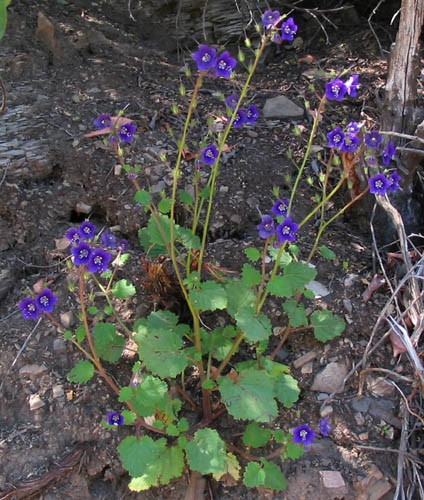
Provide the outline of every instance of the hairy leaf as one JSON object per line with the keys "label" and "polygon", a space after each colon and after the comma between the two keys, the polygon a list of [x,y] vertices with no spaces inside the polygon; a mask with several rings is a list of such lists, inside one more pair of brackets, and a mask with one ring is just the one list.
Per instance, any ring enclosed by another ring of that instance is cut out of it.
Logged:
{"label": "hairy leaf", "polygon": [[248,424],[243,434],[242,438],[245,445],[250,447],[257,448],[264,446],[270,439],[272,434],[271,430],[264,428],[260,427],[256,422],[251,422],[253,423]]}
{"label": "hairy leaf", "polygon": [[69,382],[81,383],[85,383],[93,377],[94,373],[94,365],[90,362],[86,360],[80,360],[72,370],[68,373],[67,378]]}
{"label": "hairy leaf", "polygon": [[263,485],[265,480],[265,471],[263,470],[258,462],[249,462],[245,470],[243,478],[243,483],[248,487],[258,487]]}
{"label": "hairy leaf", "polygon": [[208,310],[213,311],[217,309],[224,309],[227,305],[227,296],[224,287],[213,281],[208,281],[201,283],[201,288],[190,291],[190,298],[196,308],[201,311],[205,311]]}
{"label": "hairy leaf", "polygon": [[297,301],[295,299],[286,301],[283,305],[283,308],[286,312],[288,314],[291,326],[295,328],[297,327],[304,326],[308,324],[305,308],[303,304],[297,304]]}
{"label": "hairy leaf", "polygon": [[119,280],[121,281],[116,282],[111,291],[112,291],[113,295],[119,299],[122,299],[135,295],[136,291],[135,287],[132,284],[132,283],[125,279]]}
{"label": "hairy leaf", "polygon": [[225,476],[226,477],[230,476],[233,480],[238,481],[240,477],[240,471],[241,467],[235,455],[231,453],[227,453],[226,460],[226,470],[222,472],[218,472],[213,474],[214,479],[218,481],[221,480],[225,480]]}
{"label": "hairy leaf", "polygon": [[202,474],[217,473],[226,472],[226,464],[225,443],[220,437],[217,431],[209,428],[205,428],[197,431],[194,435],[194,439],[188,442],[186,446],[186,455],[191,469],[199,472]]}
{"label": "hairy leaf", "polygon": [[246,339],[250,342],[255,343],[266,339],[272,334],[272,326],[268,317],[260,312],[256,317],[252,310],[247,308],[239,310],[235,317],[238,326],[246,335]]}
{"label": "hairy leaf", "polygon": [[242,278],[244,283],[248,286],[255,286],[260,284],[261,280],[261,273],[248,263],[244,263],[243,265],[242,274]]}
{"label": "hairy leaf", "polygon": [[313,313],[310,317],[310,321],[314,328],[314,336],[323,343],[334,338],[342,333],[345,327],[345,323],[343,319],[334,315],[331,311],[325,310],[318,310]]}
{"label": "hairy leaf", "polygon": [[99,322],[95,327],[93,331],[96,352],[100,358],[110,362],[115,362],[119,360],[125,345],[125,338],[116,334],[116,329],[114,325],[110,323],[105,323]]}
{"label": "hairy leaf", "polygon": [[237,314],[239,310],[247,308],[253,311],[255,302],[255,296],[253,291],[251,287],[247,286],[242,280],[236,279],[229,279],[225,284],[225,290],[226,288],[228,302],[227,303],[227,311],[234,319]]}
{"label": "hairy leaf", "polygon": [[164,408],[169,397],[168,394],[168,386],[164,381],[152,376],[147,376],[138,386],[134,388],[134,394],[131,399],[131,401],[138,415],[145,417],[154,415],[156,410],[160,410]]}
{"label": "hairy leaf", "polygon": [[263,462],[264,466],[265,477],[264,484],[265,487],[276,491],[280,491],[285,490],[287,486],[286,479],[284,475],[278,465],[272,462],[264,460]]}

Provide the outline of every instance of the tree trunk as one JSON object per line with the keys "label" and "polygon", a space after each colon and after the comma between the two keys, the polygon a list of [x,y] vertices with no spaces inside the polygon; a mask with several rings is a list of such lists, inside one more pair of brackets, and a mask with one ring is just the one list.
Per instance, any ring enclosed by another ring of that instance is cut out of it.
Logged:
{"label": "tree trunk", "polygon": [[[424,0],[402,0],[402,4],[398,31],[395,43],[392,48],[388,71],[388,75],[383,106],[381,127],[382,131],[399,133],[424,137],[424,131],[423,110],[418,107],[417,81],[419,72],[419,60],[420,37],[424,19]],[[390,197],[393,204],[398,210],[402,216],[407,232],[419,230],[423,223],[423,203],[414,193],[414,178],[416,171],[424,157],[419,154],[409,151],[404,151],[398,154],[397,165],[399,172],[403,179],[402,184],[403,189],[396,192]],[[423,150],[422,143],[408,139],[392,136],[388,138],[398,146],[404,146],[410,148]]]}

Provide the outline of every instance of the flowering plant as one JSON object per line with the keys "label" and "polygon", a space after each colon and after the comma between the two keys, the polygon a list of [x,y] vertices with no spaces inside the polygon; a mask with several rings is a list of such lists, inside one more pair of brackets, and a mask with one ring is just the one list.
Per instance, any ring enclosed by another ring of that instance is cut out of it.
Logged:
{"label": "flowering plant", "polygon": [[[203,186],[195,175],[193,195],[180,190],[180,201],[189,209],[191,227],[182,227],[175,222],[178,186],[189,127],[203,81],[207,77],[231,78],[238,62],[226,50],[221,52],[202,44],[193,55],[199,73],[190,100],[173,173],[173,184],[169,197],[163,193],[159,202],[152,191],[140,187],[136,175],[139,168],[125,164],[123,147],[133,140],[137,127],[120,113],[118,117],[102,114],[92,122],[100,133],[109,134],[106,143],[111,145],[135,190],[134,202],[151,215],[148,224],[139,231],[139,239],[147,257],[164,256],[172,263],[172,271],[163,271],[167,287],[174,280],[190,313],[190,320],[186,323],[169,310],[158,309],[129,326],[119,317],[117,303],[134,295],[137,289],[126,279],[116,280],[117,273],[130,257],[127,242],[106,231],[98,235],[96,226],[89,220],[67,231],[72,262],[79,275],[77,288],[81,310],[81,325],[74,331],[66,331],[64,336],[86,356],[67,374],[70,382],[87,383],[97,372],[117,395],[116,407],[102,424],[117,431],[124,426],[132,431],[119,443],[118,450],[123,466],[131,476],[130,490],[139,491],[168,482],[182,475],[185,466],[201,474],[212,474],[216,480],[224,480],[228,474],[238,481],[241,475],[240,455],[247,461],[242,478],[246,486],[284,490],[286,483],[282,467],[273,460],[297,459],[317,435],[307,423],[292,430],[266,428],[280,412],[293,407],[301,393],[290,368],[274,360],[292,330],[311,330],[318,341],[325,342],[342,334],[345,322],[327,309],[306,310],[304,302],[315,297],[307,286],[318,274],[310,263],[325,228],[351,205],[355,199],[325,222],[325,207],[348,178],[343,172],[334,188],[327,192],[332,155],[321,178],[322,195],[314,209],[300,221],[294,197],[302,179],[326,101],[356,96],[359,75],[330,82],[318,106],[305,154],[287,199],[275,191],[269,214],[264,215],[257,227],[262,246],[245,248],[248,261],[243,265],[240,277],[230,277],[206,259],[207,240],[219,172],[218,166],[231,129],[254,125],[260,116],[257,104],[245,103],[251,79],[268,41],[293,40],[298,28],[292,18],[285,19],[278,11],[265,11],[262,20],[264,25],[261,42],[242,89],[224,99],[228,114],[223,131],[209,130],[200,147],[196,158],[199,165],[207,165],[210,174]],[[118,363],[129,343],[135,346],[138,358],[127,383],[119,386],[108,374],[103,363]],[[24,317],[34,319],[44,313],[55,322],[51,313],[58,299],[46,288],[36,298],[28,297],[19,304]],[[345,132],[339,127],[327,135],[330,147],[352,154],[359,146],[359,125],[352,121]],[[313,248],[305,260],[299,259],[299,249],[295,243],[299,230],[318,212],[322,217]],[[269,295],[281,301],[286,320],[277,346],[272,346],[272,323],[262,309]],[[223,412],[240,421],[250,420],[237,444],[228,441],[220,430],[218,421]],[[207,331],[202,325],[202,314],[225,310],[228,324]],[[389,180],[385,175],[370,181],[371,191],[377,193],[397,187],[400,179],[394,172]],[[101,310],[94,305],[87,306],[87,281],[96,284],[108,304]],[[255,357],[239,363],[233,359],[244,342]],[[196,378],[195,388],[189,389],[184,376],[187,371]],[[328,436],[331,429],[327,419],[320,424],[321,436]],[[365,140],[372,149],[381,146],[374,134]],[[256,457],[254,450],[266,446],[274,449]],[[383,154],[383,160],[394,155],[390,144]],[[325,257],[332,258],[330,250],[323,246],[319,249]],[[191,409],[198,415],[197,419],[185,417]]]}

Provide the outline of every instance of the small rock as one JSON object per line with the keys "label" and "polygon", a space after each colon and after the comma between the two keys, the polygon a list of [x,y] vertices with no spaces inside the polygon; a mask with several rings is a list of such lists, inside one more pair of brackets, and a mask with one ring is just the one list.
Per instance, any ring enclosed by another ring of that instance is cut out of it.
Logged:
{"label": "small rock", "polygon": [[311,361],[307,363],[301,368],[301,373],[304,374],[311,374],[313,371],[313,362]]}
{"label": "small rock", "polygon": [[248,129],[247,131],[247,135],[253,138],[254,138],[258,137],[258,133],[252,130]]}
{"label": "small rock", "polygon": [[344,307],[349,314],[351,314],[353,309],[352,303],[350,299],[343,299],[343,303]]}
{"label": "small rock", "polygon": [[330,294],[330,291],[321,283],[315,280],[310,280],[305,286],[305,288],[313,292],[315,296],[315,298],[319,298],[324,297]]}
{"label": "small rock", "polygon": [[372,400],[368,397],[363,397],[358,399],[356,398],[351,401],[351,405],[354,410],[358,412],[367,412],[369,408],[371,401]]}
{"label": "small rock", "polygon": [[337,471],[318,471],[321,476],[323,483],[324,487],[329,489],[338,488],[344,488],[346,485],[344,480],[341,474]]}
{"label": "small rock", "polygon": [[[342,363],[331,362],[322,371],[315,376],[311,389],[313,391],[319,392],[332,393],[336,390],[338,394],[339,393],[343,392],[344,388],[343,380],[346,375],[348,371],[346,366]],[[343,385],[340,387],[341,383]]]}
{"label": "small rock", "polygon": [[52,387],[53,398],[59,398],[64,396],[64,390],[62,385],[57,384],[55,385]]}
{"label": "small rock", "polygon": [[375,465],[371,465],[370,470],[368,476],[364,478],[355,485],[359,491],[360,497],[366,500],[380,500],[392,489],[391,485],[388,481],[384,479],[383,475],[379,469]]}
{"label": "small rock", "polygon": [[66,345],[65,341],[62,338],[58,338],[54,340],[53,345],[53,350],[57,352],[58,353],[65,353],[66,351]]}
{"label": "small rock", "polygon": [[240,225],[242,221],[242,217],[238,214],[232,214],[230,217],[230,221],[234,223]]}
{"label": "small rock", "polygon": [[367,441],[369,437],[369,436],[368,432],[364,432],[358,435],[359,440],[363,441]]}
{"label": "small rock", "polygon": [[327,417],[333,413],[333,407],[329,405],[326,406],[325,406],[320,410],[320,414],[321,418],[323,418]]}
{"label": "small rock", "polygon": [[227,186],[220,186],[219,191],[222,193],[227,193],[229,189],[229,187]]}
{"label": "small rock", "polygon": [[358,426],[363,426],[365,423],[365,419],[362,413],[360,412],[356,412],[354,415],[354,417],[355,421]]}
{"label": "small rock", "polygon": [[30,410],[33,411],[45,406],[45,402],[40,398],[39,394],[34,394],[30,396],[29,401]]}
{"label": "small rock", "polygon": [[309,351],[309,352],[301,356],[294,361],[293,365],[296,369],[300,368],[309,362],[313,361],[317,357],[317,353],[314,351]]}
{"label": "small rock", "polygon": [[43,13],[39,12],[37,22],[37,28],[35,34],[36,38],[42,42],[55,56],[59,55],[59,51],[60,51],[57,40],[55,38],[55,29],[52,23]]}
{"label": "small rock", "polygon": [[166,186],[165,182],[161,180],[156,184],[152,186],[151,191],[153,193],[157,193],[163,191],[166,187]]}
{"label": "small rock", "polygon": [[70,311],[60,314],[60,319],[61,323],[65,328],[69,328],[73,325],[75,320],[74,315],[72,311]]}
{"label": "small rock", "polygon": [[358,278],[358,275],[357,275],[350,273],[349,273],[345,279],[344,281],[344,285],[346,288],[350,288],[355,282]]}
{"label": "small rock", "polygon": [[81,213],[88,214],[92,211],[93,207],[81,201],[79,201],[76,205],[76,212]]}
{"label": "small rock", "polygon": [[278,96],[266,100],[263,111],[263,116],[266,118],[282,118],[299,119],[303,118],[304,114],[304,109],[294,104],[291,100],[284,96]]}
{"label": "small rock", "polygon": [[26,375],[33,376],[39,376],[43,373],[47,371],[47,367],[43,365],[32,364],[30,365],[26,365],[22,367],[19,371],[19,375],[22,376]]}

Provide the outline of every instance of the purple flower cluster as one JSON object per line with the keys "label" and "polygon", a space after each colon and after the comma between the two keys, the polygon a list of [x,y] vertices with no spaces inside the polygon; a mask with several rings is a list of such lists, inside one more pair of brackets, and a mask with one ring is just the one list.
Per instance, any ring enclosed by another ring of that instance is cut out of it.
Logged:
{"label": "purple flower cluster", "polygon": [[[120,142],[132,142],[134,134],[137,128],[133,123],[129,122],[120,126],[118,130],[118,135]],[[112,127],[112,120],[110,114],[100,114],[94,121],[93,119],[93,124],[100,130]],[[115,142],[115,138],[113,135],[109,138],[111,142]]]}
{"label": "purple flower cluster", "polygon": [[[233,124],[236,128],[242,127],[245,123],[254,124],[259,117],[259,112],[258,108],[255,104],[251,104],[244,110],[240,108],[237,112]],[[236,107],[239,100],[238,94],[233,93],[224,100],[228,108],[234,111]]]}
{"label": "purple flower cluster", "polygon": [[300,226],[292,220],[288,215],[289,200],[284,200],[278,199],[274,204],[271,210],[276,217],[286,217],[283,221],[276,226],[273,217],[267,214],[263,216],[261,222],[257,227],[261,238],[266,239],[274,235],[278,237],[279,242],[276,246],[286,241],[292,242],[295,240],[296,234]]}
{"label": "purple flower cluster", "polygon": [[[312,442],[315,437],[316,437],[316,433],[311,429],[309,425],[305,424],[295,428],[293,432],[293,440],[295,443],[302,444],[309,446]],[[320,432],[323,437],[328,437],[332,429],[332,428],[328,422],[329,418],[328,416],[320,421]]]}
{"label": "purple flower cluster", "polygon": [[[64,236],[72,242],[71,253],[74,258],[74,264],[78,266],[81,265],[87,265],[88,272],[104,272],[108,269],[108,265],[112,258],[112,254],[101,248],[95,248],[89,244],[86,240],[93,240],[95,236],[96,226],[85,220],[78,229],[71,227]],[[107,248],[117,248],[120,253],[128,249],[128,241],[122,240],[117,243],[115,236],[106,231],[101,234],[100,240],[102,245]]]}
{"label": "purple flower cluster", "polygon": [[373,177],[369,178],[370,193],[383,195],[389,192],[393,192],[399,189],[400,187],[399,183],[402,179],[396,169],[392,173],[387,176],[384,174],[380,173]]}
{"label": "purple flower cluster", "polygon": [[346,94],[352,97],[356,97],[357,93],[357,88],[359,84],[359,75],[352,75],[344,82],[339,78],[327,83],[326,86],[326,98],[330,100],[336,100],[340,101],[344,98]]}
{"label": "purple flower cluster", "polygon": [[262,18],[262,21],[266,29],[271,29],[276,30],[273,36],[272,40],[276,43],[280,43],[284,40],[289,41],[293,41],[294,37],[298,30],[298,27],[295,23],[292,17],[288,18],[285,22],[282,23],[281,27],[277,27],[277,25],[281,19],[281,15],[279,11],[266,10]]}
{"label": "purple flower cluster", "polygon": [[215,70],[215,75],[219,77],[230,78],[232,74],[232,71],[235,67],[237,63],[236,59],[232,58],[228,51],[224,51],[219,54],[218,55],[216,49],[203,44],[202,43],[192,57],[196,62],[199,71]]}
{"label": "purple flower cluster", "polygon": [[56,296],[54,296],[50,289],[46,288],[34,298],[28,297],[22,301],[18,305],[21,310],[23,318],[36,320],[37,318],[45,312],[52,312],[55,304],[58,300]]}

